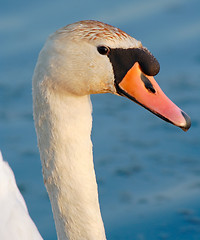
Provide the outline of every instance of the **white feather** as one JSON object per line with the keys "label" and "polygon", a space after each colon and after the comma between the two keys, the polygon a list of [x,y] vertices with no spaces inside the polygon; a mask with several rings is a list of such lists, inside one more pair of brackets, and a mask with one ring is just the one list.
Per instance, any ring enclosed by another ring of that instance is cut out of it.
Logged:
{"label": "white feather", "polygon": [[26,204],[16,184],[15,178],[11,168],[8,163],[3,160],[1,152],[0,153],[0,239],[3,240],[43,240],[37,229],[28,212]]}

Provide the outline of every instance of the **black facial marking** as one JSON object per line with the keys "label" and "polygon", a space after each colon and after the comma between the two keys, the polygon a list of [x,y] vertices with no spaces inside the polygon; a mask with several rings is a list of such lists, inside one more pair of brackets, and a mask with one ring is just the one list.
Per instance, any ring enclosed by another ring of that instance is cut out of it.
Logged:
{"label": "black facial marking", "polygon": [[139,62],[142,72],[149,76],[153,76],[157,75],[160,70],[160,65],[156,58],[145,48],[138,48],[137,51],[138,62]]}
{"label": "black facial marking", "polygon": [[110,49],[110,51],[108,54],[109,59],[112,64],[115,77],[115,83],[118,84],[120,83],[126,74],[136,62],[138,62],[141,68],[142,72],[146,74],[147,75],[152,76],[156,75],[159,71],[160,70],[160,66],[157,60],[156,59],[147,49],[143,48],[131,48],[127,49],[118,48],[114,49]]}
{"label": "black facial marking", "polygon": [[156,91],[153,86],[149,79],[142,73],[141,74],[141,79],[143,82],[146,88],[146,89],[152,93],[156,93]]}

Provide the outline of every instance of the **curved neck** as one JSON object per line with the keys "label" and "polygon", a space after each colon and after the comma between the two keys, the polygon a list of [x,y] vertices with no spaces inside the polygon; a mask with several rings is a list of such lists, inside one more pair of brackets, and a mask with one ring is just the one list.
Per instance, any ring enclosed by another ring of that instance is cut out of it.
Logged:
{"label": "curved neck", "polygon": [[50,91],[46,90],[42,91],[33,84],[34,115],[39,147],[40,151],[43,170],[44,181],[50,198],[58,237],[59,240],[92,240],[96,239],[101,240],[106,240],[105,233],[100,211],[98,197],[97,186],[93,163],[91,136],[92,119],[91,112],[91,104],[89,96],[68,96]]}

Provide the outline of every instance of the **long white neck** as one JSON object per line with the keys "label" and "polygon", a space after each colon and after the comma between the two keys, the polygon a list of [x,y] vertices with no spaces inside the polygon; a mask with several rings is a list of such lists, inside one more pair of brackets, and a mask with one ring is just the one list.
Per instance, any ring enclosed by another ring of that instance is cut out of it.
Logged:
{"label": "long white neck", "polygon": [[43,170],[44,181],[49,195],[53,211],[58,238],[60,240],[106,240],[105,233],[99,206],[97,186],[93,163],[92,144],[90,136],[91,134],[92,120],[91,111],[92,113],[90,98],[89,96],[78,96],[62,94],[63,93],[45,89],[45,83],[42,88],[42,80],[39,84],[35,81],[33,85],[34,115]]}

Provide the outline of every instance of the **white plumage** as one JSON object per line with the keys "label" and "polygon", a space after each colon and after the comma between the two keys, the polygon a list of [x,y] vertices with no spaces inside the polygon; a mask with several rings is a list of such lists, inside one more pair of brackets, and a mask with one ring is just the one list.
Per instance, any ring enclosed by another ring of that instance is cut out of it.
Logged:
{"label": "white plumage", "polygon": [[17,186],[13,172],[8,163],[4,161],[0,151],[0,239],[3,240],[43,240],[37,229],[28,212],[26,204]]}

